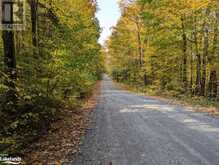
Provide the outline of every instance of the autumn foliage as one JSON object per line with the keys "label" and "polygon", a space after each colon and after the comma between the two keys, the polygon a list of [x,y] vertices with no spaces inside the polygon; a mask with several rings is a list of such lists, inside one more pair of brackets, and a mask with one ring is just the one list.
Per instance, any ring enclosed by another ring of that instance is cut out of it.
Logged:
{"label": "autumn foliage", "polygon": [[96,10],[96,2],[88,0],[54,1],[52,0],[28,0],[26,6],[26,29],[23,31],[2,31],[2,39],[0,42],[0,124],[0,153],[14,154],[20,153],[21,149],[37,138],[42,134],[46,133],[51,123],[59,118],[59,113],[64,109],[71,109],[78,108],[82,99],[86,98],[90,94],[94,84],[100,77],[102,70],[102,59],[98,42],[100,31],[99,23],[95,16]]}
{"label": "autumn foliage", "polygon": [[109,57],[110,65],[109,69],[113,77],[118,81],[124,82],[139,87],[162,92],[167,91],[174,96],[181,95],[204,97],[215,100],[218,96],[219,57],[219,5],[218,1],[212,0],[141,0],[135,1],[121,0],[120,5],[122,16],[117,25],[113,30],[113,34],[107,43],[107,47],[106,51]]}

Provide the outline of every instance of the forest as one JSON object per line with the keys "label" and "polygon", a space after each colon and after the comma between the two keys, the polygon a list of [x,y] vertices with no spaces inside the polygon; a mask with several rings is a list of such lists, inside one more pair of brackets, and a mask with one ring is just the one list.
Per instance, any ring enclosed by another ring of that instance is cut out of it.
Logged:
{"label": "forest", "polygon": [[[23,151],[45,135],[49,135],[50,129],[56,121],[62,120],[61,116],[69,110],[74,112],[76,119],[69,122],[71,127],[78,133],[77,142],[79,143],[89,124],[76,116],[80,113],[80,108],[96,93],[90,109],[95,109],[98,99],[102,99],[96,109],[101,114],[95,118],[99,123],[97,134],[105,131],[106,135],[102,140],[104,144],[110,142],[109,146],[116,141],[108,141],[119,136],[125,149],[133,140],[123,142],[133,135],[132,130],[129,126],[116,129],[112,126],[139,125],[131,122],[140,120],[140,116],[134,117],[142,112],[131,109],[136,105],[143,103],[137,101],[143,99],[138,96],[125,93],[117,88],[121,84],[125,84],[131,88],[135,88],[149,95],[186,99],[195,102],[195,100],[219,107],[219,0],[118,0],[121,16],[116,25],[111,28],[112,33],[103,46],[99,42],[102,29],[96,15],[98,10],[97,0],[0,0],[0,12],[6,12],[9,8],[15,14],[23,19],[17,27],[17,17],[11,16],[10,18],[0,13],[1,22],[0,29],[1,38],[0,43],[0,159],[2,154],[17,156],[24,156]],[[106,71],[113,78],[115,87],[108,76],[100,83],[102,76]],[[66,136],[71,144],[66,145],[76,151],[71,145],[76,142]],[[14,26],[1,26],[7,22],[3,19],[10,19],[9,23]],[[72,130],[68,130],[66,125],[68,135],[75,136]],[[108,129],[113,130],[111,139],[107,139],[110,133]],[[163,112],[158,101],[157,109]],[[127,139],[122,138],[118,133],[123,133]],[[90,138],[91,143],[100,140]],[[102,85],[96,90],[97,83]],[[199,129],[204,127],[201,121]],[[58,146],[58,142],[54,141],[54,146]],[[168,116],[166,122],[172,121]],[[58,154],[63,152],[57,148]],[[118,145],[113,151],[118,151]],[[59,137],[65,136],[60,132]],[[121,132],[117,130],[126,130],[126,132]],[[98,156],[91,151],[91,155]],[[126,151],[124,155],[132,152]],[[95,150],[105,149],[100,147]],[[147,98],[141,100],[147,102]],[[163,128],[159,133],[163,134]],[[126,113],[132,111],[137,113]],[[77,122],[75,127],[71,126]],[[138,135],[133,137],[138,139]],[[15,3],[18,7],[14,8]],[[64,129],[60,126],[59,130]],[[111,123],[115,125],[106,125]],[[6,1],[7,5],[3,6]]]}
{"label": "forest", "polygon": [[115,80],[140,88],[146,92],[151,91],[165,95],[178,96],[183,96],[191,98],[205,98],[208,100],[218,100],[219,62],[219,1],[215,0],[201,0],[197,1],[187,0],[141,0],[137,1],[121,0],[120,5],[122,15],[117,25],[113,29],[113,34],[107,42],[105,50],[108,56],[108,60],[111,67],[108,68]]}
{"label": "forest", "polygon": [[96,1],[88,0],[55,1],[53,0],[29,0],[25,1],[25,24],[23,28],[18,30],[10,29],[1,29],[0,52],[0,147],[1,154],[15,154],[20,153],[23,148],[38,138],[42,132],[46,132],[53,121],[58,117],[62,110],[66,108],[73,109],[81,105],[81,100],[87,98],[90,94],[96,81],[100,79],[101,74],[103,70],[103,58],[101,54],[101,47],[98,41],[100,30],[99,22],[95,16],[97,6]]}

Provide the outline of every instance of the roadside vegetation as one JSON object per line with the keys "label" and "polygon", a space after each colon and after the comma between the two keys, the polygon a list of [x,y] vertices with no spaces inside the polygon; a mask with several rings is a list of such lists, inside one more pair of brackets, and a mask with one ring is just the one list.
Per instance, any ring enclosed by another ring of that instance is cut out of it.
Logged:
{"label": "roadside vegetation", "polygon": [[202,0],[198,1],[182,0],[140,0],[134,1],[120,0],[120,6],[122,15],[117,25],[113,29],[112,35],[106,45],[106,54],[108,55],[109,71],[115,80],[133,87],[139,91],[152,95],[159,95],[167,97],[178,98],[187,102],[208,106],[214,106],[219,107],[218,76],[219,78],[219,2],[215,0]]}
{"label": "roadside vegetation", "polygon": [[97,8],[95,1],[87,0],[56,1],[48,0],[28,0],[26,6],[26,27],[24,31],[11,31],[5,30],[1,32],[2,38],[0,41],[0,153],[18,156],[22,154],[22,150],[26,148],[31,143],[37,140],[43,134],[47,133],[52,123],[60,118],[61,114],[66,112],[66,110],[75,110],[80,108],[82,100],[89,97],[96,81],[100,79],[103,66],[103,59],[101,53],[101,47],[98,43],[98,39],[100,34],[100,29],[98,21],[95,16]]}

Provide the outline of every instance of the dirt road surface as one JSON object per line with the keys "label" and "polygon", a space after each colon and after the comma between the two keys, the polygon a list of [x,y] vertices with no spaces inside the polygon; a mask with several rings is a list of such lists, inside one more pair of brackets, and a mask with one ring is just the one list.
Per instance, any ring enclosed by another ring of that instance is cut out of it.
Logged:
{"label": "dirt road surface", "polygon": [[143,96],[122,90],[115,86],[109,77],[105,76],[102,85],[102,92],[100,100],[92,116],[92,122],[81,145],[81,150],[77,156],[68,164],[81,165],[160,165],[219,165],[219,119],[207,116],[207,114],[186,111],[185,108],[177,105],[169,105],[165,102]]}

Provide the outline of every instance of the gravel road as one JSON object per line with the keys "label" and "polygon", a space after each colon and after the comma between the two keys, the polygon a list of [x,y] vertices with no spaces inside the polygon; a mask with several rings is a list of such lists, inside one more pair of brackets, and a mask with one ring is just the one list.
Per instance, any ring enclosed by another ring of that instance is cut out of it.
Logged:
{"label": "gravel road", "polygon": [[81,151],[73,161],[69,164],[80,165],[164,165],[219,165],[219,119],[207,116],[208,115],[187,111],[183,107],[175,105],[169,105],[165,102],[143,96],[119,89],[113,83],[106,75],[102,83],[102,92],[100,100],[95,111],[92,116],[92,123],[86,134],[81,146]]}

